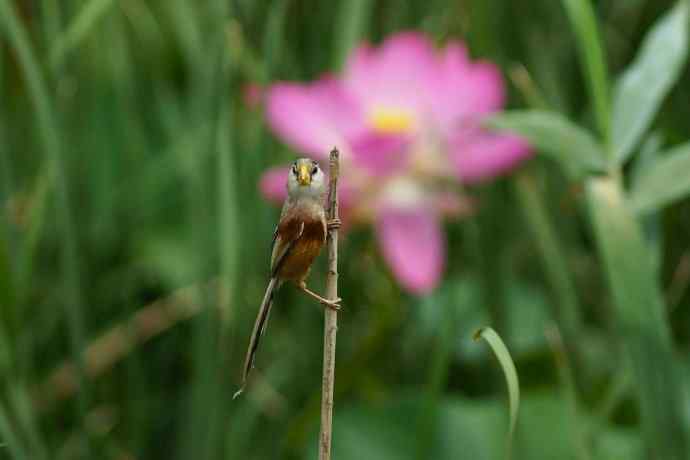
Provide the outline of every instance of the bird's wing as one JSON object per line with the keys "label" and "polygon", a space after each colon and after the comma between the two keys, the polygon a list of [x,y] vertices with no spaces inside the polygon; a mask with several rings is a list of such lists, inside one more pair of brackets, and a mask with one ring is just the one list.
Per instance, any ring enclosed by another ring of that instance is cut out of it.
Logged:
{"label": "bird's wing", "polygon": [[279,232],[277,228],[275,235],[271,259],[271,276],[274,277],[281,267],[283,262],[304,232],[304,222],[299,222],[297,229],[297,231],[289,232]]}

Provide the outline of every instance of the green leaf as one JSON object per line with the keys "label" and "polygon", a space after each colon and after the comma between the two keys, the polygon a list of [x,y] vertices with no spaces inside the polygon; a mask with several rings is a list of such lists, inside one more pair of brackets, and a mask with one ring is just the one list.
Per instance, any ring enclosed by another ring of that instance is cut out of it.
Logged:
{"label": "green leaf", "polygon": [[[629,188],[634,190],[640,178],[645,176],[646,172],[661,159],[660,155],[663,142],[662,136],[657,133],[653,133],[642,144],[639,153],[636,157],[629,172]],[[641,223],[645,239],[648,245],[650,256],[652,260],[655,272],[659,275],[663,260],[664,236],[662,221],[662,217],[660,212],[649,212],[640,218]]]}
{"label": "green leaf", "polygon": [[478,330],[474,335],[474,340],[484,339],[492,349],[500,364],[504,374],[507,383],[509,396],[510,420],[506,451],[506,458],[510,458],[510,453],[512,450],[512,440],[517,420],[520,398],[519,382],[517,372],[509,351],[497,333],[491,327],[486,327]]}
{"label": "green leaf", "polygon": [[96,26],[101,19],[108,11],[113,4],[113,0],[92,0],[83,6],[66,30],[56,41],[51,50],[51,61],[54,66],[59,65],[63,59],[69,52],[80,44]]}
{"label": "green leaf", "polygon": [[645,171],[641,172],[634,184],[630,194],[630,203],[636,213],[645,214],[659,209],[690,194],[690,143],[686,143],[664,154],[659,154],[659,159]]}
{"label": "green leaf", "polygon": [[688,7],[686,1],[679,1],[676,7],[659,20],[647,35],[635,60],[622,75],[614,87],[612,130],[612,144],[615,160],[620,163],[624,162],[631,154],[651,123],[663,100],[680,76],[687,58],[688,24]]}
{"label": "green leaf", "polygon": [[488,126],[495,129],[511,131],[524,137],[533,145],[545,153],[555,158],[565,169],[574,169],[580,172],[602,172],[605,168],[604,153],[602,148],[588,132],[556,112],[534,110],[505,112],[491,117],[487,122]]}
{"label": "green leaf", "polygon": [[651,258],[643,238],[641,226],[626,204],[621,187],[612,178],[597,178],[587,181],[587,191],[594,230],[615,306],[616,323],[624,348],[630,359],[640,407],[642,430],[646,447],[649,452],[654,452],[653,458],[666,459],[687,459],[688,443],[680,401],[684,400],[662,295],[660,291]]}
{"label": "green leaf", "polygon": [[586,77],[591,101],[594,107],[599,132],[604,139],[608,139],[609,135],[610,113],[609,86],[607,70],[602,43],[599,33],[593,8],[589,0],[561,0],[567,13],[575,34],[582,67]]}

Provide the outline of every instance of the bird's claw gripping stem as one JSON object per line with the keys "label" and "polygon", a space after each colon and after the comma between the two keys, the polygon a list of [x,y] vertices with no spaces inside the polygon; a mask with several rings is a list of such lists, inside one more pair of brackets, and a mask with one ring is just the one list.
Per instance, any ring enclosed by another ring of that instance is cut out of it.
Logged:
{"label": "bird's claw gripping stem", "polygon": [[330,219],[327,223],[327,228],[329,231],[332,230],[336,230],[340,228],[341,226],[341,220],[338,218],[333,218],[335,219]]}
{"label": "bird's claw gripping stem", "polygon": [[300,290],[301,290],[318,301],[323,305],[333,310],[338,311],[343,307],[339,304],[343,299],[339,298],[332,300],[327,299],[307,288],[306,283],[302,282],[297,285]]}

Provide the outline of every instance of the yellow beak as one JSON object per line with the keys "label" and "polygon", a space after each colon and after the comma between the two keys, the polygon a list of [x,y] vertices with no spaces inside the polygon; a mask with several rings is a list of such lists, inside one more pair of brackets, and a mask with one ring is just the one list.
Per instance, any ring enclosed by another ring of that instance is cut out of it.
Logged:
{"label": "yellow beak", "polygon": [[309,169],[309,165],[305,164],[303,164],[299,166],[298,173],[298,183],[303,186],[308,186],[311,182],[311,175]]}

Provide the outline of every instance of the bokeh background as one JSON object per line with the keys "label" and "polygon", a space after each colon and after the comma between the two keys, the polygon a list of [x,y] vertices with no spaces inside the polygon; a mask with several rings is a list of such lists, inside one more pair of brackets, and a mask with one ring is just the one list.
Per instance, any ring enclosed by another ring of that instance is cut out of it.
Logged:
{"label": "bokeh background", "polygon": [[[319,307],[289,286],[280,290],[247,392],[233,401],[252,324],[267,282],[270,241],[279,210],[259,189],[262,174],[303,154],[269,128],[263,97],[275,81],[307,82],[341,70],[352,50],[365,40],[375,45],[401,31],[417,31],[441,49],[451,41],[463,41],[473,57],[500,67],[510,112],[493,123],[523,134],[534,146],[534,157],[490,180],[450,187],[464,210],[443,222],[445,267],[434,285],[420,293],[403,284],[384,257],[371,220],[348,227],[340,244],[340,293],[346,309],[339,317],[334,434],[334,459],[502,459],[508,424],[507,392],[501,370],[486,344],[471,340],[475,329],[490,325],[506,340],[520,375],[521,407],[512,453],[518,459],[690,459],[690,238],[690,124],[690,76],[687,71],[688,2],[661,0],[340,0],[327,3],[314,0],[0,0],[0,459],[224,459],[315,458],[319,418],[323,316]],[[319,261],[309,281],[313,288],[323,291],[325,259]]]}

